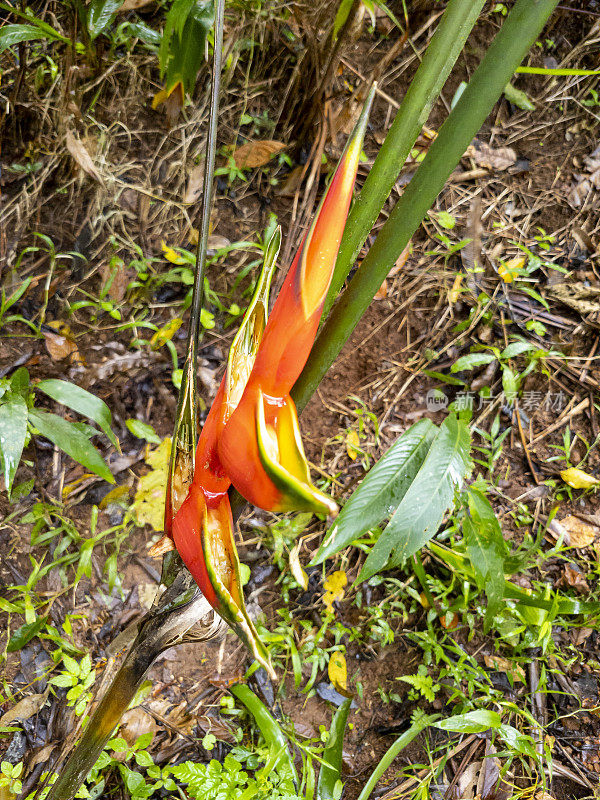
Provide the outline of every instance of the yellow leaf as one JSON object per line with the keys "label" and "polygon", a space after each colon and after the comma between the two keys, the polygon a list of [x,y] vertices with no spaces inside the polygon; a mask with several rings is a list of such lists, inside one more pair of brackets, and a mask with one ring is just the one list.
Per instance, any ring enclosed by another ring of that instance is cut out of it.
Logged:
{"label": "yellow leaf", "polygon": [[301,565],[299,559],[300,541],[293,548],[290,553],[289,560],[291,570],[294,578],[299,585],[306,591],[308,588],[308,577]]}
{"label": "yellow leaf", "polygon": [[520,276],[522,269],[526,262],[526,256],[517,256],[504,261],[500,261],[498,268],[498,273],[505,283],[510,283]]}
{"label": "yellow leaf", "polygon": [[166,259],[170,262],[177,265],[183,265],[187,263],[185,259],[163,241],[161,243],[161,248]]}
{"label": "yellow leaf", "polygon": [[360,441],[359,439],[358,432],[352,428],[347,431],[345,442],[347,454],[352,460],[356,460],[356,459],[359,454]]}
{"label": "yellow leaf", "polygon": [[328,675],[331,682],[336,690],[342,693],[347,691],[347,667],[345,657],[341,652],[335,651],[331,656],[328,665]]}
{"label": "yellow leaf", "polygon": [[559,472],[563,481],[572,487],[578,489],[588,489],[598,485],[600,481],[592,476],[579,469],[573,467]]}
{"label": "yellow leaf", "polygon": [[167,436],[159,446],[149,451],[145,462],[152,468],[147,474],[140,477],[133,505],[133,509],[139,525],[150,524],[155,531],[163,531],[164,527],[165,497],[165,488],[167,484],[171,444],[171,439]]}
{"label": "yellow leaf", "polygon": [[448,297],[450,304],[454,304],[458,302],[461,292],[461,287],[463,280],[465,276],[464,273],[458,273],[455,278],[451,289],[450,290]]}
{"label": "yellow leaf", "polygon": [[233,157],[236,166],[241,169],[247,169],[259,167],[266,165],[273,155],[286,148],[285,143],[273,140],[258,141],[248,142],[235,150]]}
{"label": "yellow leaf", "polygon": [[150,343],[151,349],[156,350],[172,339],[174,335],[179,329],[182,323],[182,319],[175,317],[168,323],[156,331],[151,338]]}
{"label": "yellow leaf", "polygon": [[333,572],[325,581],[324,584],[325,592],[323,596],[323,601],[328,611],[333,612],[333,603],[343,600],[344,594],[344,588],[348,582],[346,574],[343,570]]}

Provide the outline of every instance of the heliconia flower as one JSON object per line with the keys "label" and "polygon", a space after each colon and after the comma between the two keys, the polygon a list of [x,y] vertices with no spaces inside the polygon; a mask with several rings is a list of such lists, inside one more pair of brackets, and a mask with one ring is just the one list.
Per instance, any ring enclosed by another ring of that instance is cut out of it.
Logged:
{"label": "heliconia flower", "polygon": [[242,393],[253,364],[268,313],[268,295],[280,242],[280,231],[276,230],[266,249],[264,265],[254,295],[230,350],[227,369],[201,433],[196,449],[193,479],[186,497],[172,521],[171,534],[178,552],[210,604],[235,631],[261,665],[275,678],[267,650],[261,642],[245,607],[240,572],[240,566],[233,536],[233,520],[227,491],[231,482],[220,461],[217,444],[219,433]]}
{"label": "heliconia flower", "polygon": [[305,364],[315,339],[340,244],[351,199],[370,107],[374,94],[372,90],[343,154],[314,220],[291,266],[266,325],[246,386],[240,398],[238,384],[234,403],[230,403],[218,439],[218,451],[221,462],[236,489],[253,504],[270,511],[308,510],[333,516],[338,511],[335,501],[312,485],[300,436],[297,412],[290,392]]}

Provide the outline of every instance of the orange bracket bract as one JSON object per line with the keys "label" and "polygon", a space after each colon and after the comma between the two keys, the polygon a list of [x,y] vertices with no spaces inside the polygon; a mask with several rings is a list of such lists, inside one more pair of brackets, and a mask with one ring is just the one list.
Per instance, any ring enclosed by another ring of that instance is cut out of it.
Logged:
{"label": "orange bracket bract", "polygon": [[315,339],[340,244],[351,199],[369,112],[374,92],[371,91],[312,224],[299,251],[294,260],[267,322],[246,387],[234,410],[228,409],[229,416],[218,436],[218,449],[221,462],[236,489],[253,504],[270,511],[307,510],[328,515],[338,513],[335,501],[312,485],[300,435],[297,413],[290,392],[305,364]]}

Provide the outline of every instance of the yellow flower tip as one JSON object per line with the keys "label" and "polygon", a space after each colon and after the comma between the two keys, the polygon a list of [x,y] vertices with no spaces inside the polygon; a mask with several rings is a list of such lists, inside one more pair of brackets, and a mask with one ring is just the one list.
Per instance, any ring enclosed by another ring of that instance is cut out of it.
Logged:
{"label": "yellow flower tip", "polygon": [[160,540],[153,544],[148,550],[148,555],[152,558],[158,558],[175,549],[175,546],[171,538],[167,535],[163,535]]}

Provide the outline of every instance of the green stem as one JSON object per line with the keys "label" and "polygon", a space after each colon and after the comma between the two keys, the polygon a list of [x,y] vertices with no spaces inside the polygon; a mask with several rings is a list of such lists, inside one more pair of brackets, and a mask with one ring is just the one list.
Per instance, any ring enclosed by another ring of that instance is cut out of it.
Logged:
{"label": "green stem", "polygon": [[414,234],[470,143],[479,130],[516,69],[525,56],[559,0],[517,0],[458,102],[440,129],[423,162],[403,193],[352,280],[324,324],[306,365],[294,388],[294,399],[299,406],[306,404],[367,308],[387,274]]}
{"label": "green stem", "polygon": [[361,192],[356,198],[347,221],[324,311],[326,316],[379,215],[420,132],[427,121],[431,110],[479,15],[485,0],[450,0],[427,49],[366,180]]}

